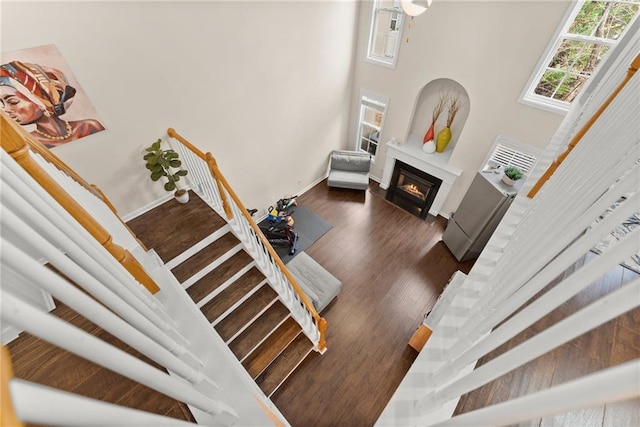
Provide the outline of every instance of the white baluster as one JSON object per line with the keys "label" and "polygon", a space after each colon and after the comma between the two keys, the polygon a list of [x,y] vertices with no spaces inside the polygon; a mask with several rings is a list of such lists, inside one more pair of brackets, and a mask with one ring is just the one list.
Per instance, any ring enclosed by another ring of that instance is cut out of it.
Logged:
{"label": "white baluster", "polygon": [[181,379],[173,377],[110,345],[96,337],[77,328],[52,315],[44,313],[8,293],[4,289],[0,289],[2,307],[1,316],[2,320],[18,327],[41,339],[71,352],[176,399],[182,401],[210,414],[220,414],[224,412],[237,416],[234,410],[224,403],[206,396]]}
{"label": "white baluster", "polygon": [[[39,286],[74,310],[153,360],[193,383],[205,382],[213,389],[218,389],[215,383],[170,353],[180,346],[159,331],[143,317],[129,307],[127,303],[106,292],[95,292],[101,285],[98,281],[56,250],[51,244],[32,232],[28,234],[22,233],[19,238],[39,251],[58,269],[81,287],[92,290],[94,294],[106,295],[108,303],[102,298],[97,299],[118,313],[123,313],[124,319],[132,319],[132,323],[139,325],[141,332],[128,324],[103,306],[49,269],[43,266],[5,239],[1,238],[3,253],[3,265],[12,269],[30,282]],[[1,221],[10,227],[14,233],[21,227],[10,212],[4,210]],[[191,359],[201,363],[194,355]]]}
{"label": "white baluster", "polygon": [[478,368],[472,372],[434,392],[428,394],[415,403],[420,412],[425,413],[436,408],[440,404],[466,393],[520,366],[612,319],[628,311],[640,306],[640,301],[637,296],[640,291],[640,279],[637,279],[591,304],[536,335],[526,341]]}
{"label": "white baluster", "polygon": [[[66,235],[73,239],[91,258],[104,260],[101,265],[109,270],[112,275],[117,278],[118,283],[128,284],[127,290],[137,297],[129,303],[133,305],[147,305],[147,312],[153,312],[150,316],[161,317],[163,329],[169,331],[175,327],[175,323],[151,295],[125,271],[121,267],[119,263],[83,228],[41,187],[4,151],[0,151],[0,159],[4,168],[3,173],[3,180],[6,184],[7,189],[11,188],[21,196],[17,198],[12,198],[11,203],[19,203],[14,200],[23,199],[27,202],[20,206],[26,206],[26,211],[33,210],[28,206],[47,206],[41,212]],[[146,310],[140,306],[139,311]],[[119,289],[111,289],[118,293]]]}
{"label": "white baluster", "polygon": [[9,389],[13,406],[17,416],[22,422],[33,424],[75,426],[79,427],[92,426],[135,426],[146,427],[150,426],[185,427],[197,425],[193,423],[121,406],[70,393],[19,379],[12,379],[9,384]]}
{"label": "white baluster", "polygon": [[469,412],[441,422],[423,424],[428,427],[460,427],[490,425],[509,425],[524,421],[568,412],[584,408],[600,405],[604,402],[613,402],[638,397],[640,393],[640,387],[638,381],[640,377],[640,360],[637,359],[626,363],[544,390],[498,404]]}
{"label": "white baluster", "polygon": [[[2,175],[6,185],[1,195],[2,203],[29,223],[40,234],[55,242],[57,246],[63,249],[68,255],[89,272],[96,277],[104,277],[106,287],[125,301],[160,329],[170,334],[184,345],[186,341],[174,328],[175,322],[167,322],[168,316],[157,303],[147,303],[151,299],[144,295],[142,287],[124,272],[121,266],[92,237],[86,238],[86,231],[75,228],[70,224],[60,219],[50,210],[43,210],[48,215],[47,219],[37,210],[32,208],[39,203],[24,187],[19,195],[14,189],[16,184],[9,171],[5,170]],[[130,286],[124,286],[123,281],[130,283]],[[94,260],[102,260],[99,265]],[[22,196],[27,197],[27,201],[23,200]],[[162,319],[158,313],[163,314]]]}
{"label": "white baluster", "polygon": [[[621,261],[640,250],[639,236],[640,229],[636,229],[602,255],[590,262],[532,303],[461,355],[463,348],[457,343],[445,356],[451,360],[456,359],[454,366],[446,367],[434,374],[433,382],[443,382],[449,378],[462,367],[485,355],[525,329],[577,294],[592,283],[589,278],[602,276],[612,269]],[[474,334],[469,340],[473,342],[478,338]],[[528,301],[527,297],[519,300]]]}

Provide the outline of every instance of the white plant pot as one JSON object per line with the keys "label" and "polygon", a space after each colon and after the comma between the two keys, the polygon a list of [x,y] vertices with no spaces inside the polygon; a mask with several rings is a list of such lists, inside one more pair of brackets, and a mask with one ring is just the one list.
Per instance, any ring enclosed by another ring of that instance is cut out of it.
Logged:
{"label": "white plant pot", "polygon": [[509,186],[513,186],[515,184],[515,180],[510,179],[507,175],[503,174],[502,179],[502,180],[505,184]]}
{"label": "white plant pot", "polygon": [[174,197],[178,202],[183,204],[188,202],[189,198],[189,194],[186,190],[183,194],[179,195],[176,194],[178,193],[174,193]]}

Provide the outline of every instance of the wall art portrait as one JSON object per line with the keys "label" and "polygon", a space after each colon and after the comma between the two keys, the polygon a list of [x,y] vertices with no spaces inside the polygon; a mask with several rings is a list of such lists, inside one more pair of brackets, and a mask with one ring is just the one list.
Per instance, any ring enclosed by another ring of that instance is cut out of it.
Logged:
{"label": "wall art portrait", "polygon": [[105,130],[92,103],[87,97],[55,45],[46,45],[38,47],[2,54],[0,69],[0,107],[9,117],[22,126],[39,141],[49,148],[53,148]]}

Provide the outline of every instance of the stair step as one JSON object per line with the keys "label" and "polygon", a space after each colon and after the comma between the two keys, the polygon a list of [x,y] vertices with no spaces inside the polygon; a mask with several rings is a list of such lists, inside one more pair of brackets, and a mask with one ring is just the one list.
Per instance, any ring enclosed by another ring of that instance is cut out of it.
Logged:
{"label": "stair step", "polygon": [[199,302],[217,288],[228,280],[250,263],[252,259],[246,252],[242,250],[203,277],[187,289],[187,292],[194,302]]}
{"label": "stair step", "polygon": [[182,253],[169,261],[165,263],[165,267],[170,270],[174,269],[176,267],[198,252],[200,251],[213,242],[231,231],[231,227],[227,224],[208,236],[204,239],[192,246]]}
{"label": "stair step", "polygon": [[264,312],[246,329],[229,343],[229,347],[239,360],[243,361],[251,352],[255,348],[289,316],[289,310],[278,300],[277,300]]}
{"label": "stair step", "polygon": [[294,340],[269,366],[255,381],[258,385],[268,397],[271,397],[276,390],[280,387],[296,368],[300,365],[313,349],[313,345],[303,333],[300,333]]}
{"label": "stair step", "polygon": [[252,378],[257,378],[287,347],[301,332],[301,328],[293,318],[289,317],[265,340],[242,363],[245,368]]}
{"label": "stair step", "polygon": [[153,248],[158,255],[165,263],[171,260],[227,224],[224,220],[195,193],[191,190],[189,203],[183,205],[172,199],[129,221],[127,225],[148,248]]}
{"label": "stair step", "polygon": [[180,283],[184,282],[191,277],[212,263],[233,248],[239,244],[239,240],[231,233],[226,233],[218,239],[211,243],[203,249],[180,264],[171,270]]}
{"label": "stair step", "polygon": [[229,286],[223,290],[211,300],[204,305],[201,310],[205,316],[210,322],[214,322],[224,313],[260,284],[265,278],[263,274],[254,266],[249,271],[244,274]]}
{"label": "stair step", "polygon": [[278,296],[276,292],[266,283],[238,307],[234,310],[219,323],[215,327],[220,336],[226,341],[230,340],[235,335],[242,330],[267,308]]}

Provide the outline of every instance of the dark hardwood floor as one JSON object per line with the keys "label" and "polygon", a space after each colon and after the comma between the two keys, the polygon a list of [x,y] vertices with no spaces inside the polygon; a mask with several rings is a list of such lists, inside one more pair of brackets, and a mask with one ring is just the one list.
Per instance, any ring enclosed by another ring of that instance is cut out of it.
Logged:
{"label": "dark hardwood floor", "polygon": [[[423,221],[390,204],[379,195],[375,182],[367,192],[328,188],[325,180],[297,199],[300,203],[332,224],[333,228],[305,251],[343,283],[342,291],[322,314],[328,321],[327,351],[323,356],[313,352],[271,398],[292,426],[372,426],[418,354],[406,344],[426,314],[433,305],[447,281],[456,270],[469,271],[474,262],[458,263],[440,240],[447,221],[441,217]],[[460,413],[538,390],[600,368],[640,357],[640,311],[636,310],[619,319],[601,326],[594,334],[579,338],[551,353],[548,359],[541,359],[463,397],[456,412]],[[66,389],[89,396],[107,393],[107,400],[184,419],[184,406],[157,393],[134,388],[132,382],[74,356],[60,365],[50,345],[28,336],[9,346],[18,377],[28,378],[45,384],[65,372]],[[640,402],[636,400],[522,424],[524,426],[640,426]],[[486,359],[491,358],[545,327],[544,322],[554,322],[588,303],[593,296],[633,279],[638,275],[619,266],[600,281],[554,312]],[[206,235],[207,230],[190,229],[183,232]],[[89,324],[94,333],[104,334]]]}
{"label": "dark hardwood floor", "polygon": [[[74,354],[61,349],[24,332],[20,337],[8,344],[14,371],[16,377],[102,401],[184,420],[196,421],[186,405],[132,380]],[[56,307],[51,313],[81,329],[162,370],[162,368],[130,347],[60,302],[56,300]]]}
{"label": "dark hardwood floor", "polygon": [[[640,357],[640,307],[608,322],[470,393],[462,397],[456,410],[456,414],[467,412],[528,394],[567,382],[602,369],[632,360]],[[478,366],[488,362],[608,293],[637,278],[639,274],[621,266],[617,267],[505,344],[479,361]],[[570,426],[583,427],[625,427],[640,426],[640,398],[636,398],[560,415],[517,424],[528,427]],[[575,265],[565,272],[531,301],[555,286],[561,279],[571,274],[574,268],[598,256],[589,252]]]}
{"label": "dark hardwood floor", "polygon": [[[272,399],[293,426],[372,426],[418,354],[406,344],[452,273],[459,269],[467,274],[473,262],[458,264],[440,240],[446,222],[441,216],[428,224],[391,205],[381,198],[377,184],[373,183],[367,193],[327,188],[324,181],[298,199],[301,203],[334,225],[333,229],[305,251],[344,282],[342,292],[323,314],[328,321],[327,352],[323,355],[312,355]],[[456,415],[549,387],[607,367],[640,357],[640,308],[560,347],[556,350],[464,396],[456,409]],[[640,398],[586,410],[522,423],[521,426],[612,427],[640,426]],[[601,279],[481,361],[486,362],[591,302],[601,295],[638,277],[634,271],[618,266]],[[597,255],[588,253],[577,265]]]}
{"label": "dark hardwood floor", "polygon": [[[430,224],[398,208],[372,192],[367,192],[329,188],[323,182],[298,198],[300,203],[332,224],[333,228],[305,251],[343,283],[342,291],[322,314],[328,322],[327,350],[324,355],[312,354],[272,398],[292,426],[372,426],[418,354],[407,343],[433,305],[450,277],[457,270],[468,272],[474,262],[458,263],[440,240],[447,222],[440,216]],[[375,192],[378,185],[372,182],[372,188]]]}

